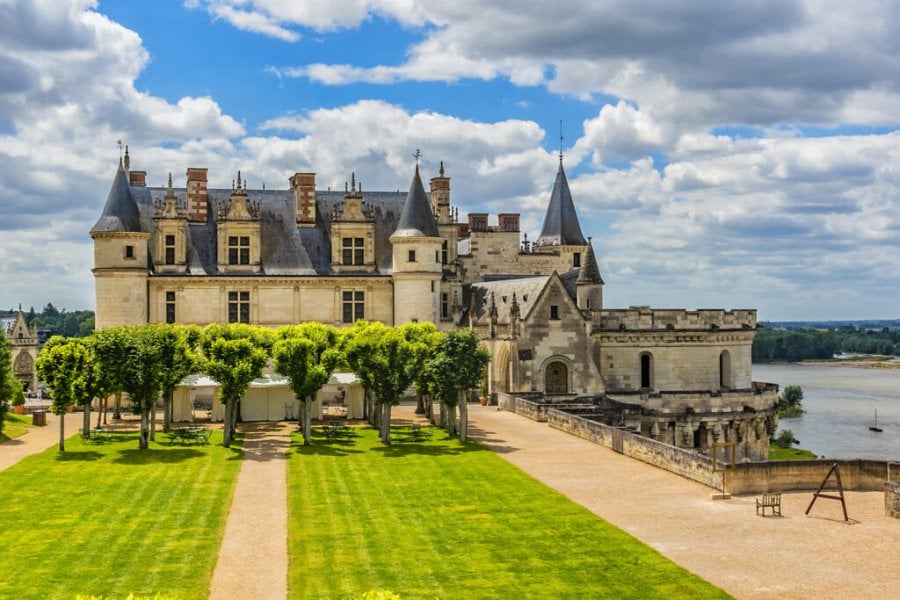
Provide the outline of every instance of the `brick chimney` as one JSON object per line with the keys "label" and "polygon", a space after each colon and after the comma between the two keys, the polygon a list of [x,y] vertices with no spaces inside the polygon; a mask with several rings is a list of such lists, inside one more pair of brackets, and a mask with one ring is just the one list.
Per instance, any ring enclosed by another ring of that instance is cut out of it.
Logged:
{"label": "brick chimney", "polygon": [[499,230],[505,232],[519,232],[520,215],[517,213],[501,213],[498,215],[499,223]]}
{"label": "brick chimney", "polygon": [[146,171],[129,171],[129,182],[131,186],[135,186],[146,187]]}
{"label": "brick chimney", "polygon": [[289,180],[295,203],[296,218],[298,225],[305,227],[315,227],[316,219],[315,173],[301,173],[297,172]]}
{"label": "brick chimney", "polygon": [[206,222],[208,211],[207,168],[192,168],[188,167],[187,174],[188,219],[193,222]]}

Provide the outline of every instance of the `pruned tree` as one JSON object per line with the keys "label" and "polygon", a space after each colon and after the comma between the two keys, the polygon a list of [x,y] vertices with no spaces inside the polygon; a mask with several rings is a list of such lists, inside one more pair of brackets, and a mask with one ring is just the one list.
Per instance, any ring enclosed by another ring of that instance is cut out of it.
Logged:
{"label": "pruned tree", "polygon": [[51,412],[59,417],[59,452],[65,452],[65,415],[71,406],[90,402],[96,388],[95,373],[87,343],[80,339],[66,338],[55,336],[47,342],[38,355],[36,366],[39,376],[51,393]]}
{"label": "pruned tree", "polygon": [[148,325],[144,326],[128,326],[124,328],[125,351],[121,358],[124,362],[123,379],[123,390],[129,394],[133,409],[139,410],[140,420],[139,449],[143,450],[149,447],[151,411],[155,412],[156,404],[161,390],[162,380],[162,363],[160,355],[162,329],[160,325]]}
{"label": "pruned tree", "polygon": [[[197,326],[171,325],[159,325],[159,337],[158,337],[161,367],[161,391],[164,401],[164,412],[163,427],[164,431],[169,431],[171,424],[171,417],[174,392],[178,384],[187,376],[193,373],[197,364],[196,345],[199,339],[200,330]],[[151,426],[151,439],[154,439],[155,426]]]}
{"label": "pruned tree", "polygon": [[430,373],[430,383],[433,393],[448,409],[448,428],[450,435],[455,435],[456,417],[456,407],[460,412],[460,441],[465,443],[467,439],[467,406],[464,394],[470,390],[476,388],[485,377],[485,370],[491,359],[490,352],[482,346],[477,334],[471,329],[447,331],[438,344],[435,357],[429,362],[427,367]]}
{"label": "pruned tree", "polygon": [[202,369],[221,385],[218,391],[220,401],[225,404],[223,446],[230,447],[236,428],[237,406],[252,381],[262,376],[262,372],[267,362],[273,339],[272,335],[257,328],[244,324],[234,324],[224,325],[212,324],[205,328],[200,337],[200,346],[203,352]]}
{"label": "pruned tree", "polygon": [[398,327],[403,333],[406,340],[411,345],[412,357],[412,362],[410,366],[414,374],[414,382],[416,390],[417,402],[416,414],[426,414],[429,419],[431,418],[431,402],[425,403],[425,396],[429,395],[428,388],[429,371],[425,368],[427,361],[433,358],[442,335],[431,322],[416,323],[411,322]]}
{"label": "pruned tree", "polygon": [[123,327],[111,327],[95,331],[90,338],[94,356],[98,366],[98,395],[104,404],[101,408],[101,413],[107,408],[105,404],[110,395],[115,395],[113,419],[117,420],[121,418],[121,398],[124,391],[124,380],[127,363],[121,359],[125,352],[129,328]]}

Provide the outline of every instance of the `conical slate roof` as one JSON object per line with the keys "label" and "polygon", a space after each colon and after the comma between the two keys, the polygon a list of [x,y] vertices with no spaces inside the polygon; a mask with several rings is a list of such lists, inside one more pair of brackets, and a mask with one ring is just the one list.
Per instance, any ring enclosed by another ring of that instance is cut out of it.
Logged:
{"label": "conical slate roof", "polygon": [[130,186],[123,167],[121,160],[113,180],[102,214],[90,232],[141,232],[139,210],[130,190]]}
{"label": "conical slate roof", "polygon": [[538,246],[583,245],[587,243],[582,233],[562,163],[560,162],[554,186],[539,238],[534,243]]}
{"label": "conical slate roof", "polygon": [[391,237],[440,237],[434,216],[420,177],[417,164],[413,179],[396,229]]}
{"label": "conical slate roof", "polygon": [[587,284],[602,284],[604,283],[600,274],[598,265],[591,242],[588,240],[585,250],[578,277],[576,281],[576,285]]}

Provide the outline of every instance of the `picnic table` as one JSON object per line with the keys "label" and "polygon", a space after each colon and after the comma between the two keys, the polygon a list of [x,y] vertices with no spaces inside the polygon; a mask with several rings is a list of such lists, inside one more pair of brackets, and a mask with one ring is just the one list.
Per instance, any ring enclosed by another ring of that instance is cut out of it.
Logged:
{"label": "picnic table", "polygon": [[211,433],[209,429],[196,426],[189,426],[189,427],[173,429],[166,433],[170,444],[176,443],[181,444],[190,444],[194,443],[207,444]]}
{"label": "picnic table", "polygon": [[327,439],[331,440],[340,439],[348,439],[353,438],[355,434],[353,428],[339,421],[333,421],[324,427],[324,433]]}
{"label": "picnic table", "polygon": [[422,425],[416,423],[408,425],[393,428],[393,433],[396,435],[397,441],[411,441],[416,442],[428,440],[432,439],[433,430],[432,426],[423,427]]}
{"label": "picnic table", "polygon": [[112,441],[112,433],[108,431],[101,428],[94,428],[89,431],[89,435],[87,436],[86,441],[96,444],[100,444],[110,442]]}

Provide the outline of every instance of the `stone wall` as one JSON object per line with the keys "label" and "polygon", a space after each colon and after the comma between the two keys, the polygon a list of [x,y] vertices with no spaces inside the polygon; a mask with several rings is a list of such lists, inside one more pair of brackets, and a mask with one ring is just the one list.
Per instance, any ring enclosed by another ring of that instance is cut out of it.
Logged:
{"label": "stone wall", "polygon": [[617,330],[621,329],[650,331],[659,330],[704,330],[717,329],[756,330],[756,309],[748,309],[727,311],[723,309],[703,309],[691,311],[682,309],[653,309],[643,306],[634,306],[627,309],[607,309],[602,311],[600,324],[600,328],[606,330]]}
{"label": "stone wall", "polygon": [[885,512],[886,516],[900,519],[900,482],[885,482],[884,485],[885,507]]}
{"label": "stone wall", "polygon": [[[562,396],[549,399],[549,401],[536,401],[505,393],[497,393],[497,399],[498,405],[501,410],[505,410],[538,422],[547,422],[547,413],[552,409],[581,407],[582,403],[575,402],[575,395],[567,397]],[[537,394],[538,398],[542,394]]]}
{"label": "stone wall", "polygon": [[[772,491],[817,490],[834,462],[838,464],[844,489],[848,491],[880,491],[887,477],[888,461],[862,460],[811,460],[807,461],[741,462],[725,472],[725,491],[734,494],[755,494]],[[693,450],[679,448],[555,409],[549,409],[546,415],[550,426],[614,450],[615,438],[622,436],[621,454],[680,475],[714,489],[722,489],[722,470],[713,472],[712,459]],[[825,489],[835,489],[833,478]]]}

